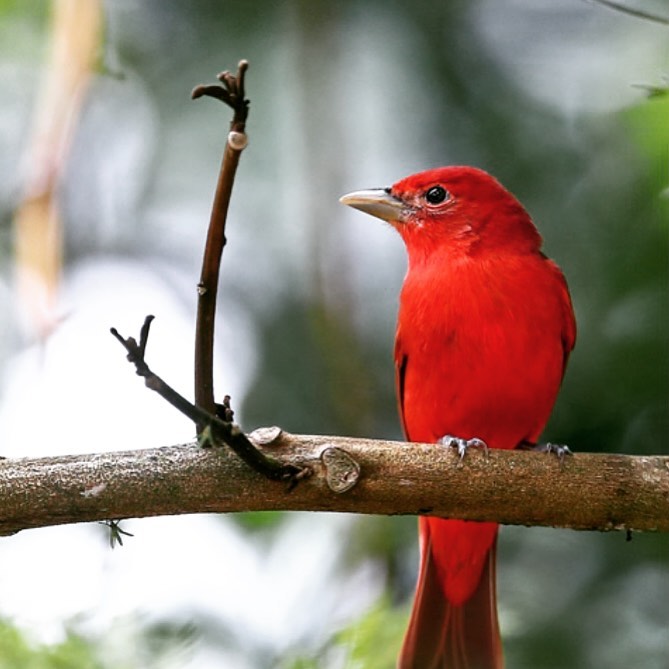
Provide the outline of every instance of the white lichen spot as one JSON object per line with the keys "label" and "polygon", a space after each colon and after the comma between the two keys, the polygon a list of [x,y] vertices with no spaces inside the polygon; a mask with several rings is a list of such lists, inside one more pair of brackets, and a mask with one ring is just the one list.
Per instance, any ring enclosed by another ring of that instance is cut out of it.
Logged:
{"label": "white lichen spot", "polygon": [[248,435],[250,440],[257,445],[266,446],[271,444],[281,437],[282,433],[282,429],[277,426],[272,426],[270,427],[264,427],[256,428],[253,432]]}
{"label": "white lichen spot", "polygon": [[102,493],[106,489],[107,485],[106,483],[101,483],[87,489],[80,493],[82,496],[87,498],[92,497],[96,497]]}
{"label": "white lichen spot", "polygon": [[228,134],[227,142],[231,148],[237,151],[241,151],[247,146],[248,142],[248,138],[246,134],[242,132],[232,131]]}

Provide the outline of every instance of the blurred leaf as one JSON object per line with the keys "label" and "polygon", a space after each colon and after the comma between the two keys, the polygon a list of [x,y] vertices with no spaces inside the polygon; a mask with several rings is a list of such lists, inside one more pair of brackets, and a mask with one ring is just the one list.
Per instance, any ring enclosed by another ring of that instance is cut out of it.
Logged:
{"label": "blurred leaf", "polygon": [[393,669],[396,665],[397,658],[407,623],[408,611],[403,607],[398,609],[391,606],[387,599],[383,599],[362,618],[337,634],[335,638],[335,643],[345,649],[347,653],[348,661],[346,666],[352,669]]}
{"label": "blurred leaf", "polygon": [[383,598],[378,604],[349,626],[335,633],[322,650],[311,656],[305,656],[290,658],[281,664],[281,669],[324,669],[344,666],[348,669],[394,669],[404,633],[408,614],[406,608],[393,608],[387,598]]}
{"label": "blurred leaf", "polygon": [[648,98],[664,98],[669,97],[669,85],[660,85],[640,84],[636,86],[636,87],[645,92]]}
{"label": "blurred leaf", "polygon": [[286,516],[286,512],[272,511],[255,511],[243,513],[233,514],[225,517],[232,518],[236,523],[245,529],[253,532],[272,530],[278,528]]}
{"label": "blurred leaf", "polygon": [[669,177],[666,151],[669,144],[669,89],[664,89],[664,94],[653,97],[625,111],[624,117],[635,141],[652,162],[655,167],[653,174],[664,192],[664,200],[658,204],[663,208],[664,215],[661,221],[666,228],[669,224],[669,217],[667,213],[669,209]]}
{"label": "blurred leaf", "polygon": [[0,0],[0,15],[6,15],[6,18],[10,18],[13,15],[21,14],[36,17],[45,18],[51,10],[50,3],[39,0]]}
{"label": "blurred leaf", "polygon": [[30,643],[17,628],[6,621],[0,621],[0,667],[10,669],[103,669],[109,669],[110,665],[105,665],[98,659],[95,647],[81,637],[71,633],[62,642],[52,645]]}

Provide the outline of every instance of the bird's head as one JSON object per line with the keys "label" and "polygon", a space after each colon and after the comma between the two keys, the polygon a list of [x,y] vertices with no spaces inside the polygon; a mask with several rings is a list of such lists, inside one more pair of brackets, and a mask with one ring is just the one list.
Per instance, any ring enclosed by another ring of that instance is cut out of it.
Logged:
{"label": "bird's head", "polygon": [[341,202],[389,222],[397,229],[407,245],[410,255],[414,253],[424,257],[436,249],[445,249],[452,253],[474,254],[482,250],[502,247],[519,252],[539,250],[541,238],[530,217],[518,200],[495,179],[482,170],[470,167],[443,167],[415,174],[399,181],[390,187],[352,192],[342,197]]}

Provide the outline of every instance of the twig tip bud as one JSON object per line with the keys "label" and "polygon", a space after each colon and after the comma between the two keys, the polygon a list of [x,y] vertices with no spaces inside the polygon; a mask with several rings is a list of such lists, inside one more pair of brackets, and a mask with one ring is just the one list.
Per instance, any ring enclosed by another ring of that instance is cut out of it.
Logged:
{"label": "twig tip bud", "polygon": [[195,100],[203,96],[205,91],[205,89],[204,85],[198,85],[193,88],[193,89],[191,93],[191,99]]}

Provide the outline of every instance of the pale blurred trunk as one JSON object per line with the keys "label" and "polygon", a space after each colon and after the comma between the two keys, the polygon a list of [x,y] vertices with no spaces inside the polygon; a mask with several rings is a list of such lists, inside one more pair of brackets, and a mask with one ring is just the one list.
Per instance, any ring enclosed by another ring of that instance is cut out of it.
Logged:
{"label": "pale blurred trunk", "polygon": [[36,103],[34,125],[27,151],[26,169],[23,198],[16,211],[14,223],[15,247],[15,286],[19,313],[25,336],[43,340],[52,332],[59,319],[57,299],[63,256],[63,228],[58,203],[58,184],[65,167],[72,130],[76,125],[101,41],[102,9],[99,0],[58,0],[52,3],[50,46],[48,59]]}

